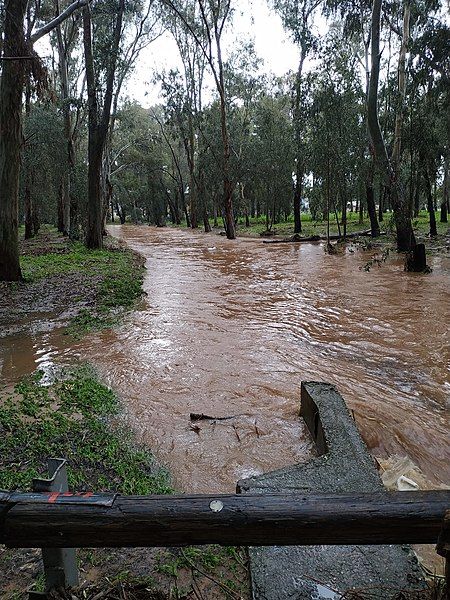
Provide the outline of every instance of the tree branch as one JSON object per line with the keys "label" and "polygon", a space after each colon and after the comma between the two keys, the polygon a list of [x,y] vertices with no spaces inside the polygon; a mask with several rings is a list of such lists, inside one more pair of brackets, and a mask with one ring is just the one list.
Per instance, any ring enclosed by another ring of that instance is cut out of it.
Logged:
{"label": "tree branch", "polygon": [[48,23],[38,30],[30,37],[30,41],[34,44],[38,40],[47,34],[73,14],[77,10],[89,4],[89,0],[77,0],[70,5],[60,14]]}

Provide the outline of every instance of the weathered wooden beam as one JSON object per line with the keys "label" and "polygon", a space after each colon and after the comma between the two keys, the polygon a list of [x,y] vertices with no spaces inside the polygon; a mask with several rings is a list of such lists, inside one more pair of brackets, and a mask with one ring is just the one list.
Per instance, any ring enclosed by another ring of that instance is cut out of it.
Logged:
{"label": "weathered wooden beam", "polygon": [[331,495],[272,494],[268,495],[229,495],[124,497],[118,496],[106,500],[73,496],[66,501],[64,497],[27,500],[27,495],[21,495],[17,502],[0,502],[0,542],[10,547],[129,547],[178,546],[196,544],[253,545],[377,544],[436,543],[445,513],[450,506],[450,491],[442,491]]}

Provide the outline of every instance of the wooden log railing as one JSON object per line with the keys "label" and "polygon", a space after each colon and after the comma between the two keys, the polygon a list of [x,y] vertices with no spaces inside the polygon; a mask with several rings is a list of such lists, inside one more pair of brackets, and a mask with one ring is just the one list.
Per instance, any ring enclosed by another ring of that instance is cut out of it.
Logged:
{"label": "wooden log railing", "polygon": [[442,528],[446,511],[450,508],[450,490],[415,492],[397,492],[373,494],[314,495],[288,494],[255,495],[137,496],[118,496],[79,494],[0,494],[0,542],[10,547],[70,548],[83,547],[129,547],[174,546],[212,544],[254,546],[279,545],[436,543]]}

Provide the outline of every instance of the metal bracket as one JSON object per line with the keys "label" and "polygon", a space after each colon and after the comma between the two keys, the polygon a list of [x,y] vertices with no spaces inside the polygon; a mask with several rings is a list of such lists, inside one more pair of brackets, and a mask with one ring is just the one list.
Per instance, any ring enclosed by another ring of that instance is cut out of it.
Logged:
{"label": "metal bracket", "polygon": [[[45,591],[60,587],[76,587],[79,582],[75,548],[47,548],[42,550],[45,580]],[[54,497],[56,499],[61,495],[68,492],[68,482],[66,464],[67,460],[60,458],[52,458],[48,460],[48,465],[49,479],[37,478],[32,481],[33,492],[49,492],[49,498]],[[31,591],[30,598],[37,597],[35,593]],[[42,494],[38,495],[42,498]]]}
{"label": "metal bracket", "polygon": [[445,577],[446,589],[444,598],[446,598],[446,600],[450,600],[450,510],[447,510],[445,514],[441,531],[438,540],[436,548],[436,552],[445,559]]}

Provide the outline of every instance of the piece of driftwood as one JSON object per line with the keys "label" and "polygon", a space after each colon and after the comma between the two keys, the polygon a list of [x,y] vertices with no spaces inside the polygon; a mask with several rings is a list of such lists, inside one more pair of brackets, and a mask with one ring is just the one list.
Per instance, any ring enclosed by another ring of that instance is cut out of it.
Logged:
{"label": "piece of driftwood", "polygon": [[196,495],[166,496],[118,496],[103,502],[98,501],[90,503],[85,493],[78,504],[76,495],[69,500],[43,494],[43,501],[27,500],[28,494],[21,494],[19,499],[5,493],[0,503],[0,543],[12,547],[147,547],[213,544],[253,546],[284,545],[437,543],[445,514],[450,504],[450,490],[439,491],[385,492],[366,494],[324,494],[318,495],[292,494]]}
{"label": "piece of driftwood", "polygon": [[216,417],[201,413],[190,413],[190,421],[208,420],[221,421],[233,419],[240,415],[237,415],[217,417]]}

